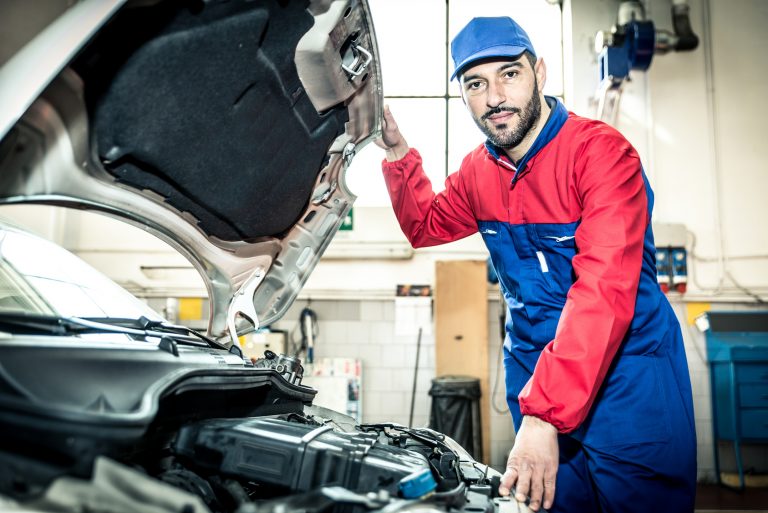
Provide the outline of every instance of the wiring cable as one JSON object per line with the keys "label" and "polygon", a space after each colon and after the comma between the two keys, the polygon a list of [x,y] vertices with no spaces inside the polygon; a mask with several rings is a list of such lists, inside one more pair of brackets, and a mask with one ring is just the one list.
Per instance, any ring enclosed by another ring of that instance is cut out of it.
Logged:
{"label": "wiring cable", "polygon": [[[697,237],[692,231],[688,230],[687,233],[690,239],[691,271],[691,275],[692,281],[697,289],[704,291],[711,291],[713,294],[718,295],[727,291],[721,284],[715,288],[703,286],[698,279],[696,263],[710,263],[719,262],[719,258],[707,257],[703,257],[697,254],[696,250],[697,242]],[[754,299],[757,304],[765,304],[767,301],[753,290],[743,285],[736,280],[730,271],[726,268],[724,275],[735,287],[735,289]],[[761,255],[744,255],[728,256],[727,261],[740,260],[757,260],[768,259],[768,255]]]}
{"label": "wiring cable", "polygon": [[755,299],[756,303],[761,305],[767,302],[758,295],[742,285],[734,278],[730,271],[726,269],[725,274],[726,276],[736,287],[738,289],[747,295]]}
{"label": "wiring cable", "polygon": [[304,351],[306,355],[306,362],[312,364],[314,359],[314,349],[315,341],[319,334],[319,329],[316,312],[310,308],[310,302],[308,302],[306,307],[300,312],[299,319],[299,326],[301,334],[301,351]]}

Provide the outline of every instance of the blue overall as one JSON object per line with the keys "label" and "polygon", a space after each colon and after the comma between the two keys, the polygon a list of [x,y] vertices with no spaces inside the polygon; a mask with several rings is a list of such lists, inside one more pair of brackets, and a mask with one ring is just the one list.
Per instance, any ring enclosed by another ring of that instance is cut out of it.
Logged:
{"label": "blue overall", "polygon": [[413,149],[401,160],[383,164],[385,179],[401,228],[415,248],[457,240],[479,231],[488,249],[508,308],[504,353],[507,399],[517,430],[524,415],[533,415],[554,425],[559,431],[560,461],[553,512],[652,512],[685,513],[693,511],[696,471],[696,442],[691,388],[679,323],[657,282],[651,216],[654,198],[635,150],[620,134],[605,124],[568,113],[558,100],[547,98],[553,112],[522,161],[514,163],[487,142],[465,157],[460,169],[446,179],[445,190],[435,195],[422,167],[420,155]]}

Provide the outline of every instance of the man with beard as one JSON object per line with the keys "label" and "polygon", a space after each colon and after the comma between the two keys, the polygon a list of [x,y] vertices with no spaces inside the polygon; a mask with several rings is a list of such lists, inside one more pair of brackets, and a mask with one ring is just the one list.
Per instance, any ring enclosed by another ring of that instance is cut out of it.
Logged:
{"label": "man with beard", "polygon": [[464,158],[459,170],[447,177],[445,191],[435,194],[423,170],[420,155],[406,143],[389,109],[385,108],[381,145],[386,151],[383,173],[399,223],[414,247],[432,246],[466,237],[479,230],[487,246],[507,304],[507,331],[504,345],[507,398],[517,432],[499,490],[503,496],[514,490],[516,500],[528,500],[531,510],[579,512],[693,512],[695,490],[696,448],[691,388],[679,324],[656,280],[655,255],[650,219],[653,197],[635,150],[613,127],[569,113],[557,99],[542,94],[547,72],[524,30],[510,18],[475,18],[451,41],[452,56],[465,105],[488,140]]}

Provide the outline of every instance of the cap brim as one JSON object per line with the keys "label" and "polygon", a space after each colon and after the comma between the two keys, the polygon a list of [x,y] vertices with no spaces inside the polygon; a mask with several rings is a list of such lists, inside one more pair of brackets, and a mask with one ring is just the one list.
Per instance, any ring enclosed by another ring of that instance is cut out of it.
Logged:
{"label": "cap brim", "polygon": [[468,66],[476,61],[489,58],[500,57],[507,57],[514,58],[519,56],[528,49],[522,46],[515,46],[499,45],[483,49],[469,56],[456,66],[455,70],[449,79],[452,80]]}

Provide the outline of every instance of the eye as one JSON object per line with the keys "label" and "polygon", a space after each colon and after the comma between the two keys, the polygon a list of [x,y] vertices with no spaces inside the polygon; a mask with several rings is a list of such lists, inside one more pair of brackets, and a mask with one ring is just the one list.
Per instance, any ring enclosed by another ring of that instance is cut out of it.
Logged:
{"label": "eye", "polygon": [[478,94],[485,90],[486,84],[484,80],[472,80],[464,84],[465,91],[469,94]]}
{"label": "eye", "polygon": [[515,78],[518,74],[518,72],[513,70],[507,70],[509,71],[505,71],[503,75],[504,78]]}

